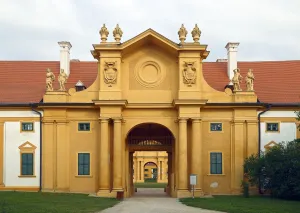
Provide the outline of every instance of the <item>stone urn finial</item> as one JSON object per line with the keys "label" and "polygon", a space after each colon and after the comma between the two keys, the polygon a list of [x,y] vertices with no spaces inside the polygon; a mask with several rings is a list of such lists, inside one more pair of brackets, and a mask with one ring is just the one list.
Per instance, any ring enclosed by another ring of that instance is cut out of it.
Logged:
{"label": "stone urn finial", "polygon": [[184,43],[185,39],[186,41],[186,36],[188,32],[187,31],[183,24],[182,25],[178,32],[179,37],[179,41],[180,39],[181,43]]}
{"label": "stone urn finial", "polygon": [[196,23],[195,26],[192,31],[191,33],[194,41],[196,43],[198,43],[201,35],[201,32]]}
{"label": "stone urn finial", "polygon": [[109,32],[104,23],[103,26],[100,30],[99,33],[101,37],[101,41],[104,42],[108,41],[107,40],[107,38],[109,34]]}
{"label": "stone urn finial", "polygon": [[120,42],[121,38],[123,34],[123,33],[121,29],[118,24],[117,24],[113,32],[113,35],[116,41],[116,42]]}

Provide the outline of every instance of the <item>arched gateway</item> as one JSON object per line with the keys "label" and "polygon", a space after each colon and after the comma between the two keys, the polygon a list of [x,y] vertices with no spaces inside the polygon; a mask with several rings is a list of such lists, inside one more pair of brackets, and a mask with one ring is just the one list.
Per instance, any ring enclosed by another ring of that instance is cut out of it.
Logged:
{"label": "arched gateway", "polygon": [[[171,131],[166,127],[160,124],[154,123],[142,123],[132,128],[128,134],[126,138],[126,143],[129,156],[128,166],[128,170],[131,175],[129,179],[131,191],[131,193],[134,193],[133,174],[136,178],[135,182],[139,182],[139,180],[144,180],[144,168],[147,158],[139,160],[133,157],[134,152],[139,151],[163,151],[167,152],[168,163],[167,167],[168,181],[167,188],[167,192],[170,196],[174,192],[174,188],[175,164],[173,163],[175,160],[175,138]],[[156,162],[150,162],[155,165],[158,170],[156,177],[158,181],[162,179],[163,173],[163,169],[162,160],[157,157]],[[155,158],[156,156],[151,157]]]}
{"label": "arched gateway", "polygon": [[[189,179],[190,174],[197,174],[196,196],[200,196],[204,193],[217,194],[233,194],[240,193],[240,183],[243,177],[243,159],[253,153],[257,152],[257,110],[260,106],[254,91],[232,91],[229,87],[222,91],[216,91],[206,81],[203,74],[203,61],[208,55],[207,46],[199,43],[199,37],[193,42],[185,42],[186,31],[182,25],[180,29],[180,43],[173,42],[151,29],[144,32],[125,42],[108,42],[106,37],[107,29],[103,28],[101,32],[102,43],[93,45],[92,54],[97,61],[97,78],[88,88],[71,88],[66,91],[54,89],[46,91],[43,100],[39,106],[43,111],[42,165],[41,186],[43,191],[56,191],[93,193],[105,197],[116,197],[119,191],[124,192],[124,197],[130,197],[133,192],[133,151],[158,150],[168,151],[169,175],[168,192],[172,197],[188,197],[192,195]],[[54,77],[49,70],[47,83],[52,83]]]}

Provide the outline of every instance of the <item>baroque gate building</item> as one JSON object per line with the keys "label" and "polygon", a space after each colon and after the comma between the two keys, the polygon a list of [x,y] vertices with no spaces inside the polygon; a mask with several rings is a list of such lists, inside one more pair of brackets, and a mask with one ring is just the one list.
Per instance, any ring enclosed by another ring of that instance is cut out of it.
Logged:
{"label": "baroque gate building", "polygon": [[[93,45],[92,55],[99,62],[95,63],[70,61],[69,54],[71,46],[69,42],[60,42],[61,50],[61,61],[58,66],[50,63],[46,76],[47,86],[41,102],[3,105],[3,110],[7,112],[14,110],[20,112],[20,116],[12,119],[21,129],[20,138],[14,145],[6,138],[13,138],[13,126],[9,122],[10,117],[2,111],[3,119],[1,132],[3,136],[2,155],[6,156],[9,151],[21,154],[20,171],[8,175],[9,158],[4,157],[4,162],[0,162],[3,189],[25,188],[29,190],[37,188],[43,191],[95,193],[99,196],[116,197],[117,192],[122,191],[127,198],[134,194],[133,173],[139,171],[136,177],[143,175],[143,171],[136,169],[144,166],[142,161],[134,161],[134,153],[138,151],[167,151],[167,174],[168,178],[167,192],[174,197],[191,197],[190,174],[197,174],[197,183],[195,187],[196,197],[205,194],[240,194],[240,183],[243,178],[243,164],[245,157],[258,152],[268,141],[262,143],[259,138],[261,125],[257,115],[271,105],[259,102],[253,84],[255,68],[252,73],[252,64],[244,64],[242,71],[237,67],[236,54],[237,43],[228,43],[226,47],[228,51],[228,62],[216,62],[216,66],[205,65],[204,60],[210,55],[206,45],[199,42],[201,32],[197,26],[192,30],[193,42],[185,42],[187,33],[183,25],[179,31],[180,43],[176,43],[150,29],[125,42],[120,42],[123,33],[117,25],[114,31],[115,42],[107,42],[108,30],[104,25],[100,31],[102,42]],[[214,77],[215,81],[226,81],[223,90],[217,90],[206,82],[216,73],[212,67],[225,67],[224,74]],[[287,107],[284,112],[293,126],[297,126],[291,115],[296,106],[292,104],[284,106],[277,105],[278,108]],[[270,122],[264,124],[269,132],[276,130],[276,124],[269,114]],[[90,69],[98,70],[93,76],[89,74]],[[295,129],[290,138],[295,138],[298,134]],[[55,83],[56,77],[60,83],[60,90]],[[15,178],[15,183],[8,180],[11,175]],[[69,80],[78,82],[75,86],[70,84]],[[82,82],[92,82],[86,87]],[[162,157],[156,162],[165,162]],[[204,65],[209,70],[204,73]],[[158,174],[162,178],[162,169]],[[81,70],[75,74],[76,69]]]}

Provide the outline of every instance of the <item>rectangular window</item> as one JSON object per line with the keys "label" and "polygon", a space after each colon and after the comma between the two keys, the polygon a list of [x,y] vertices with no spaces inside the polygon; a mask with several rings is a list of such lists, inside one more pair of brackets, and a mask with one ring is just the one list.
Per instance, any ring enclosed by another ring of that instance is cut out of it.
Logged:
{"label": "rectangular window", "polygon": [[210,153],[210,174],[222,174],[222,153],[212,152],[214,153]]}
{"label": "rectangular window", "polygon": [[78,156],[78,175],[90,175],[90,153],[79,153]]}
{"label": "rectangular window", "polygon": [[33,153],[21,153],[21,175],[33,175],[33,165],[34,167]]}
{"label": "rectangular window", "polygon": [[210,131],[222,131],[222,123],[210,123]]}
{"label": "rectangular window", "polygon": [[22,131],[33,131],[34,130],[34,126],[33,122],[22,122],[21,126],[22,125],[21,127]]}
{"label": "rectangular window", "polygon": [[279,130],[279,123],[267,123],[266,126],[267,124],[266,129],[267,131],[274,132],[278,132]]}
{"label": "rectangular window", "polygon": [[90,123],[78,123],[78,130],[81,131],[90,131]]}
{"label": "rectangular window", "polygon": [[148,172],[148,169],[144,169],[144,172]]}

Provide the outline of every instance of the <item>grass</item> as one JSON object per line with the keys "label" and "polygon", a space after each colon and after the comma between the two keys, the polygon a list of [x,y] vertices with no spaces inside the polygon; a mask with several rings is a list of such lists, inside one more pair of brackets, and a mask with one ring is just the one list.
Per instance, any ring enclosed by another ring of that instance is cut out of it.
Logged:
{"label": "grass", "polygon": [[1,191],[0,194],[0,213],[94,213],[107,208],[111,207],[119,202],[115,199],[111,198],[88,197],[88,195],[80,194],[73,194],[63,193],[65,194],[55,193],[15,192],[5,192]]}
{"label": "grass", "polygon": [[136,183],[134,184],[135,188],[164,188],[168,185],[165,183],[153,183],[150,182],[146,183]]}
{"label": "grass", "polygon": [[241,196],[214,196],[214,198],[194,198],[196,199],[188,198],[184,198],[180,199],[181,202],[189,206],[197,207],[205,209],[221,211],[231,213],[295,213],[300,211],[300,201],[289,201],[285,200],[273,199],[268,197],[254,196],[250,196],[249,198],[245,198]]}

